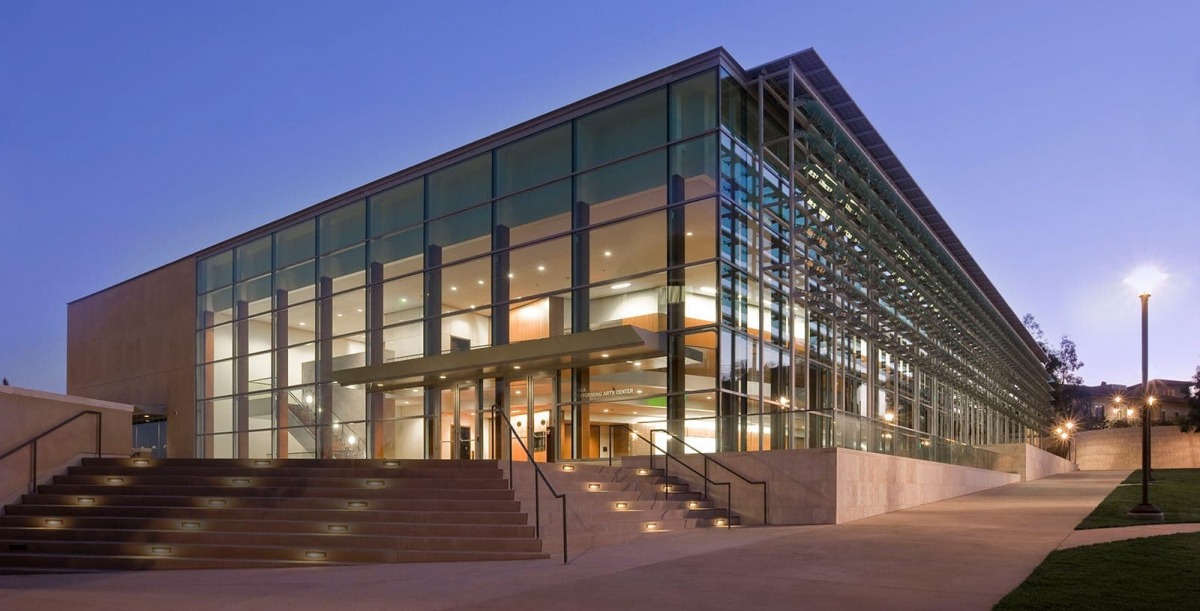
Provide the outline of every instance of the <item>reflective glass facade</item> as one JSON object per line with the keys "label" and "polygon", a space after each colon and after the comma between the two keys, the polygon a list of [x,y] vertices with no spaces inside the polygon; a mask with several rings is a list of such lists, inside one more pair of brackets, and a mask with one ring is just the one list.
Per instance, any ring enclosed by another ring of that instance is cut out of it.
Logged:
{"label": "reflective glass facade", "polygon": [[[716,51],[385,180],[202,254],[196,265],[196,455],[206,457],[491,457],[501,452],[490,406],[504,407],[538,458],[603,458],[630,452],[628,435],[613,435],[616,423],[670,429],[703,451],[727,451],[839,446],[950,461],[974,445],[1020,441],[1041,425],[1047,392],[1036,355],[964,270],[788,63],[781,74],[747,73]],[[626,325],[662,334],[665,350],[648,358],[581,367],[506,371],[377,391],[335,383],[336,371],[543,339]]]}

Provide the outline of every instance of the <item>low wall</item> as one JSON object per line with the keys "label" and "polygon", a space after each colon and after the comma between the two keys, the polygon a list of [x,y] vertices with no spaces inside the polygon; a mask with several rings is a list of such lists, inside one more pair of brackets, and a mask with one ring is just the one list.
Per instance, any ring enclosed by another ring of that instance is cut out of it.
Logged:
{"label": "low wall", "polygon": [[[1076,459],[1081,470],[1140,469],[1142,460],[1142,428],[1130,427],[1078,432],[1075,442]],[[1152,426],[1151,431],[1151,465],[1160,468],[1200,468],[1200,433],[1182,433],[1177,426]]]}
{"label": "low wall", "polygon": [[1012,444],[997,444],[980,446],[1001,456],[1000,470],[1015,472],[1021,477],[1021,481],[1031,481],[1057,474],[1071,472],[1079,470],[1076,464],[1072,462],[1028,444],[1020,443]]}
{"label": "low wall", "polygon": [[[4,453],[86,409],[101,412],[101,453],[107,455],[130,456],[132,442],[132,406],[9,386],[0,386],[0,453]],[[85,415],[40,440],[38,444],[37,465],[39,482],[62,470],[77,457],[95,453],[97,418],[92,415]],[[30,449],[24,448],[0,461],[0,505],[12,503],[28,490]]]}
{"label": "low wall", "polygon": [[[751,480],[768,482],[767,523],[775,525],[841,523],[1001,486],[1020,481],[1018,474],[993,471],[839,448],[713,454],[716,459]],[[709,478],[717,482],[731,482],[734,509],[747,524],[763,524],[763,490],[761,486],[749,485],[710,463]],[[670,473],[685,479],[695,490],[703,486],[703,480],[684,469],[675,466]],[[686,454],[682,459],[697,470],[703,472],[703,457]],[[646,466],[648,461],[645,457],[625,458],[625,466]],[[713,490],[713,496],[723,505],[724,486]]]}

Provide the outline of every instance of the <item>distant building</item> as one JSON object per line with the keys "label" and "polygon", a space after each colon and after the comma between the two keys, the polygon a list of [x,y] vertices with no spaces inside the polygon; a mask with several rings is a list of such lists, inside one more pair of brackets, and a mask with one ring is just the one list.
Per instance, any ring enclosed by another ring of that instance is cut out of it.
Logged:
{"label": "distant building", "polygon": [[[1151,409],[1151,419],[1155,422],[1169,422],[1188,415],[1190,410],[1189,398],[1193,382],[1189,380],[1152,379],[1148,382],[1149,396],[1153,398]],[[1105,388],[1092,396],[1091,405],[1109,422],[1124,420],[1137,421],[1140,416],[1139,412],[1143,393],[1141,384],[1126,386],[1103,384],[1099,387],[1088,387],[1096,389]]]}

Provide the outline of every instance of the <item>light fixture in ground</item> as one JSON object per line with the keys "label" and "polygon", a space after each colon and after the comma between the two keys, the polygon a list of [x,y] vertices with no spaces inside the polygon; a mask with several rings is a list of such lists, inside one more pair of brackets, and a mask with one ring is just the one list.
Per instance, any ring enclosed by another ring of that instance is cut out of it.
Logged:
{"label": "light fixture in ground", "polygon": [[186,530],[198,530],[201,526],[200,522],[194,521],[182,521],[180,527]]}
{"label": "light fixture in ground", "polygon": [[149,461],[145,459],[134,459],[132,463],[136,466],[147,466],[149,463]]}
{"label": "light fixture in ground", "polygon": [[326,558],[326,553],[319,551],[305,551],[305,558],[312,560],[321,560]]}
{"label": "light fixture in ground", "polygon": [[561,469],[565,472],[570,472],[575,471],[575,466],[573,465],[563,465]]}
{"label": "light fixture in ground", "polygon": [[348,507],[355,509],[364,509],[368,507],[368,503],[364,501],[348,501]]}
{"label": "light fixture in ground", "polygon": [[601,485],[597,483],[590,483],[587,487],[589,491],[595,492],[601,490]]}
{"label": "light fixture in ground", "polygon": [[151,549],[151,553],[155,555],[171,555],[171,548],[164,546],[152,546]]}
{"label": "light fixture in ground", "polygon": [[207,501],[207,505],[216,507],[221,506],[226,506],[228,502],[224,499],[210,499]]}
{"label": "light fixture in ground", "polygon": [[92,497],[77,497],[77,504],[84,505],[90,505],[95,504],[95,499]]}
{"label": "light fixture in ground", "polygon": [[110,477],[106,479],[107,483],[112,485],[121,484],[124,482],[124,478],[118,477]]}
{"label": "light fixture in ground", "polygon": [[331,524],[327,526],[327,530],[331,532],[339,532],[339,533],[348,531],[348,525],[344,524]]}
{"label": "light fixture in ground", "polygon": [[615,505],[616,509],[620,510],[624,510],[628,508],[628,503],[626,502],[617,502]]}
{"label": "light fixture in ground", "polygon": [[655,523],[651,522],[645,524],[645,529],[650,531],[657,530],[659,526]]}
{"label": "light fixture in ground", "polygon": [[45,520],[45,525],[49,527],[61,527],[64,523],[62,519],[52,518]]}

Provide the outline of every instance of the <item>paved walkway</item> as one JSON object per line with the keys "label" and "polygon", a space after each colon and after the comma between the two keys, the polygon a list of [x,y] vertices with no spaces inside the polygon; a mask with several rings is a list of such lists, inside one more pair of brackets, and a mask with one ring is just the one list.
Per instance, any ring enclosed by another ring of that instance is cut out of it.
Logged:
{"label": "paved walkway", "polygon": [[549,609],[766,609],[988,609],[1024,579],[1125,476],[1127,472],[1078,472],[1000,488],[840,525],[705,530],[649,537],[646,541],[585,551],[566,566],[554,561],[390,565],[250,570],[176,571],[72,575],[0,576],[0,609],[69,609],[81,611],[165,608],[172,611],[315,610]]}

